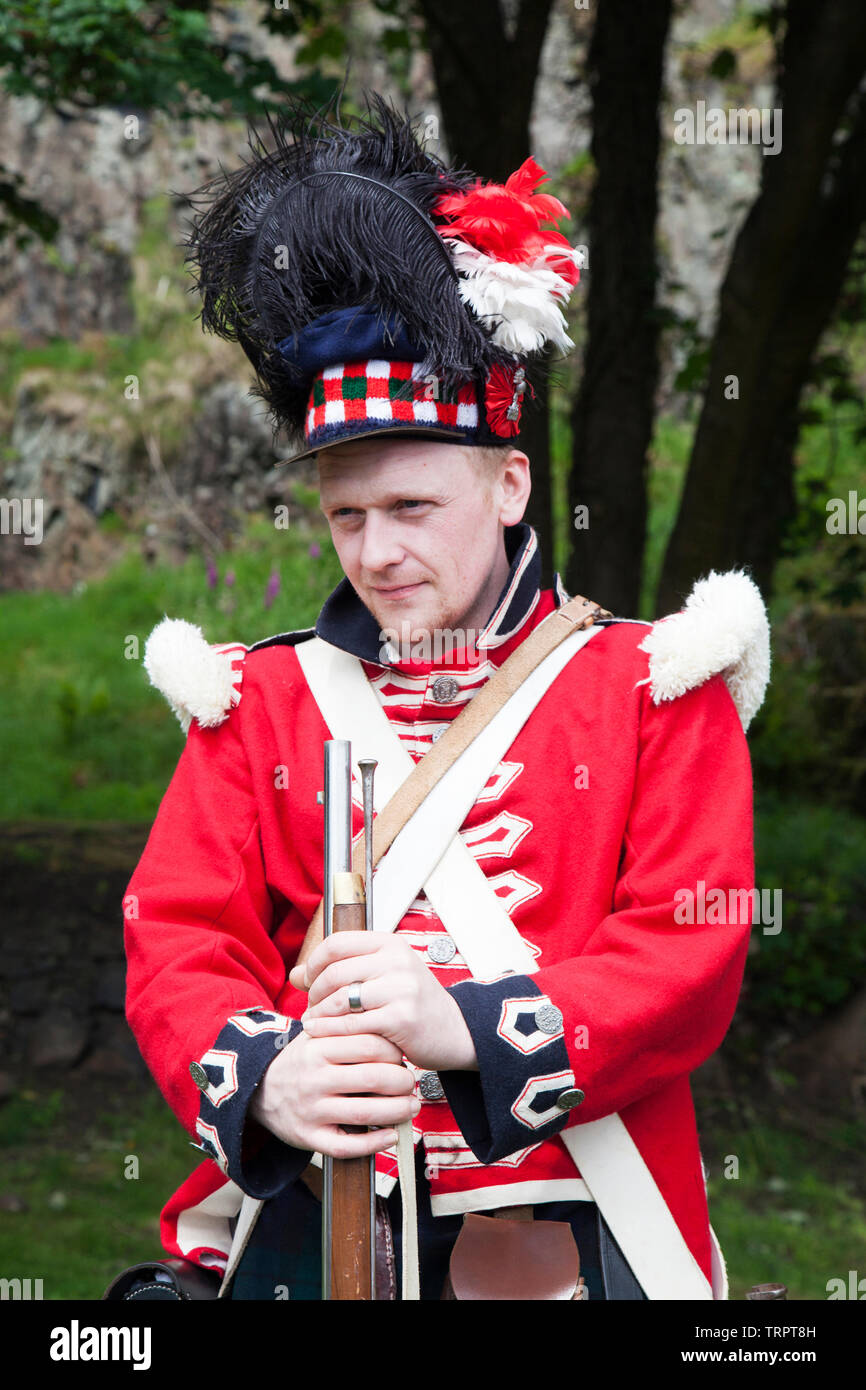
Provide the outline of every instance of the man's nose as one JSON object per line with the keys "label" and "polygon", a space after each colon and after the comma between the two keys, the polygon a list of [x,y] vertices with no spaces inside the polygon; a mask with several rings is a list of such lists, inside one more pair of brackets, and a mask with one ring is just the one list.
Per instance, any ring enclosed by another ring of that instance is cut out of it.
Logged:
{"label": "man's nose", "polygon": [[404,552],[399,540],[396,527],[391,518],[371,509],[365,513],[360,560],[362,570],[374,576],[394,565],[399,564],[403,557]]}

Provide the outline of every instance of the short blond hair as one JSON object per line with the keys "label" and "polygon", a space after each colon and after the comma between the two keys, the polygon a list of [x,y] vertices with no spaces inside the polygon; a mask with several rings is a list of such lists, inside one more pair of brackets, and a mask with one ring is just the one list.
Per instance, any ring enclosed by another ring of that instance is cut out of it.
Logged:
{"label": "short blond hair", "polygon": [[513,449],[513,445],[504,445],[471,447],[471,454],[478,457],[482,468],[490,474],[494,474],[504,462]]}

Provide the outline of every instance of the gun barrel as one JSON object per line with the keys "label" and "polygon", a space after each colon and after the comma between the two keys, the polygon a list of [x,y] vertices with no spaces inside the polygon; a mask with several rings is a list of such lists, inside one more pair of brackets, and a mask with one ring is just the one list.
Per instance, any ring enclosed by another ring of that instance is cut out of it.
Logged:
{"label": "gun barrel", "polygon": [[[362,784],[364,827],[365,869],[364,881],[365,893],[365,926],[368,931],[374,930],[373,919],[373,825],[374,807],[373,780],[378,761],[372,758],[358,759],[358,765],[362,775]],[[369,1179],[370,1193],[370,1219],[372,1235],[370,1254],[371,1297],[376,1300],[376,1232],[377,1228],[376,1211],[375,1156],[369,1158],[370,1175]]]}

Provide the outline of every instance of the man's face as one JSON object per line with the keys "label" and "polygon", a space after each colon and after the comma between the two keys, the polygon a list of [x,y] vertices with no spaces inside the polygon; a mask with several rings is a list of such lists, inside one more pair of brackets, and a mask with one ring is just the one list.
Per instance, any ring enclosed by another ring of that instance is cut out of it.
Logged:
{"label": "man's face", "polygon": [[379,436],[334,447],[319,455],[320,500],[344,574],[383,630],[397,631],[401,641],[444,630],[481,629],[488,619],[509,571],[501,530],[521,520],[529,493],[529,463],[525,455],[514,450],[494,472],[468,447],[415,438],[383,439]]}

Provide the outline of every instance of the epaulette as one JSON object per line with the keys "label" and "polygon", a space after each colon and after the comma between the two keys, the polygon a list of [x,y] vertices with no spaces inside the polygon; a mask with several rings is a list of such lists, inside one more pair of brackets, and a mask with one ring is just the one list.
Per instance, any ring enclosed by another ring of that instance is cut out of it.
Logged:
{"label": "epaulette", "polygon": [[770,674],[770,627],[765,605],[755,581],[741,569],[724,572],[714,572],[696,582],[682,610],[654,622],[639,648],[649,654],[649,676],[637,684],[649,683],[654,704],[674,699],[719,674],[723,675],[745,730],[762,704]]}
{"label": "epaulette", "polygon": [[249,646],[236,642],[213,644],[207,642],[200,627],[181,619],[171,619],[166,616],[152,631],[145,645],[144,666],[152,685],[164,695],[186,734],[193,719],[203,728],[217,728],[240,701],[244,664],[248,653],[272,645],[294,645],[315,635],[313,628],[274,635]]}

